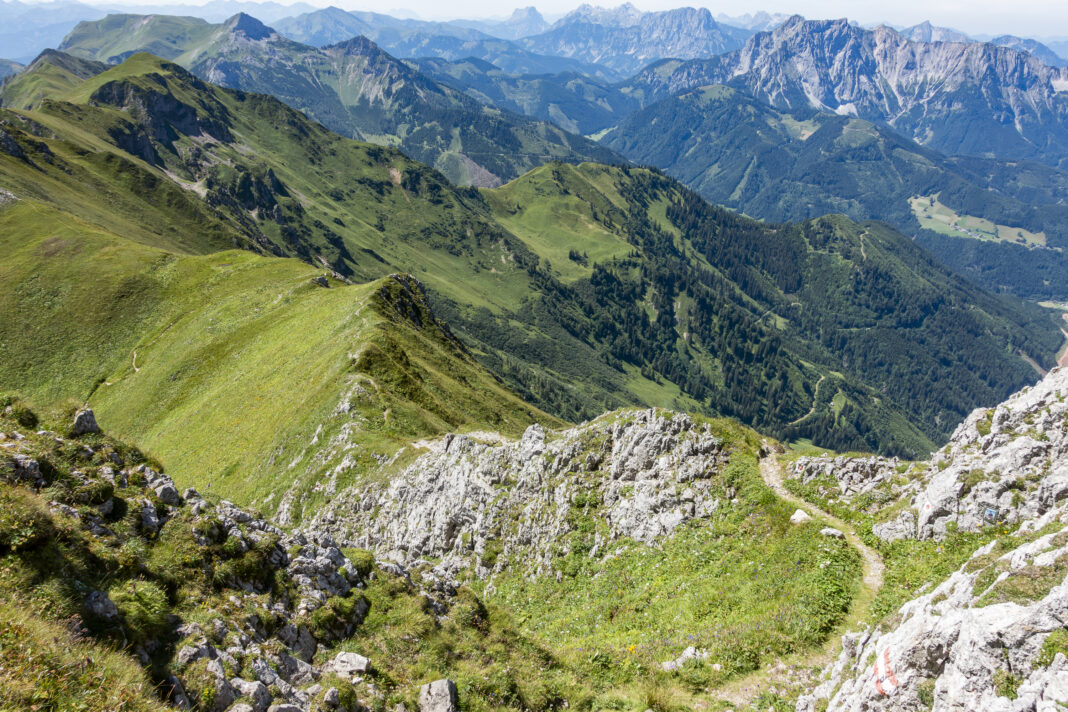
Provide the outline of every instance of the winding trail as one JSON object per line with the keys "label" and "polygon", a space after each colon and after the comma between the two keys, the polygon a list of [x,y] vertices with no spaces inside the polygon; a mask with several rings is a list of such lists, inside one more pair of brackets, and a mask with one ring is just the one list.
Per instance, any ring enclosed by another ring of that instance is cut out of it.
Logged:
{"label": "winding trail", "polygon": [[778,496],[810,514],[815,514],[833,524],[833,526],[843,532],[848,542],[859,551],[864,562],[863,584],[873,595],[882,587],[883,581],[884,564],[881,556],[862,541],[849,524],[812,504],[795,496],[785,488],[782,467],[773,454],[760,459],[760,469],[763,480]]}
{"label": "winding trail", "polygon": [[817,409],[819,400],[819,388],[826,379],[826,375],[821,375],[815,386],[813,395],[812,404],[809,411],[803,415],[786,425],[795,425],[805,420],[814,414]]}
{"label": "winding trail", "polygon": [[[785,487],[782,465],[772,453],[760,459],[759,466],[763,481],[782,499],[805,511],[815,518],[824,520],[842,532],[849,543],[860,553],[863,563],[862,589],[854,599],[848,614],[835,631],[829,635],[822,648],[794,654],[777,661],[770,661],[757,670],[710,692],[712,699],[728,702],[739,709],[748,709],[763,691],[783,684],[798,669],[820,669],[836,659],[841,649],[841,635],[862,626],[878,591],[883,585],[884,563],[880,555],[864,543],[849,524],[816,506],[790,493]],[[809,690],[814,682],[809,681],[804,687]]]}

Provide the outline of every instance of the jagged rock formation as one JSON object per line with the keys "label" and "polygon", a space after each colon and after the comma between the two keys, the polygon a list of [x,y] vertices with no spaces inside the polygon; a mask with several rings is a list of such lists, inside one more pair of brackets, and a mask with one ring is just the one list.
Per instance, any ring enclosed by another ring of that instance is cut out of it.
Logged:
{"label": "jagged rock formation", "polygon": [[[106,576],[94,584],[74,580],[73,589],[83,591],[79,627],[85,633],[126,646],[147,667],[167,671],[159,683],[161,693],[179,708],[264,712],[267,708],[303,712],[314,709],[356,710],[375,700],[374,684],[359,687],[373,672],[370,660],[349,651],[332,655],[328,648],[351,635],[370,610],[362,591],[371,573],[369,562],[352,563],[329,536],[312,530],[287,532],[225,500],[213,504],[191,488],[180,494],[171,479],[144,462],[141,455],[99,435],[91,410],[80,410],[67,434],[31,430],[36,418],[16,402],[2,413],[4,432],[0,432],[0,494],[14,499],[24,511],[14,512],[15,529],[8,518],[0,529],[0,555],[49,546],[50,537],[81,537],[97,552],[115,549],[128,553],[123,561],[139,574],[128,580]],[[433,601],[435,609],[446,613],[453,590],[440,587]],[[178,584],[188,587],[173,605],[166,589]],[[68,562],[56,576],[87,576]],[[33,492],[51,500],[34,514]],[[68,471],[60,462],[72,453],[78,465]],[[191,598],[196,608],[173,608]],[[390,565],[393,575],[408,577],[403,569]]]}
{"label": "jagged rock formation", "polygon": [[1068,369],[1056,369],[1035,386],[1025,388],[995,408],[978,408],[957,428],[948,444],[927,463],[904,464],[893,458],[799,458],[793,473],[805,485],[821,477],[834,477],[842,501],[850,501],[859,494],[883,491],[876,503],[909,496],[911,505],[893,520],[875,524],[873,533],[888,541],[904,537],[943,538],[951,525],[962,531],[976,531],[994,522],[1016,526],[1055,511],[1068,492]]}
{"label": "jagged rock formation", "polygon": [[742,49],[711,59],[650,66],[628,82],[631,91],[644,95],[646,102],[710,84],[728,84],[780,109],[797,110],[809,107],[884,123],[924,144],[946,153],[1040,160],[1054,166],[1063,165],[1068,154],[1068,75],[1064,69],[1050,67],[1024,51],[982,43],[912,42],[887,26],[866,30],[849,24],[847,20],[809,21],[796,16],[769,32],[756,33]]}
{"label": "jagged rock formation", "polygon": [[[984,546],[944,582],[902,606],[887,627],[844,636],[841,657],[826,670],[824,683],[798,701],[797,710],[897,710],[904,709],[1021,711],[1059,709],[1068,698],[1068,494],[1068,369],[1057,369],[1034,387],[1026,388],[995,408],[977,410],[956,430],[950,443],[930,461],[910,468],[882,459],[811,458],[799,462],[795,471],[804,482],[833,474],[845,498],[894,486],[898,497],[910,497],[911,508],[892,521],[875,526],[872,531],[883,539],[945,537],[954,526],[962,532],[997,526],[1001,535]],[[899,486],[909,476],[918,476],[912,485]]]}
{"label": "jagged rock formation", "polygon": [[471,564],[481,577],[514,565],[527,566],[534,574],[547,572],[558,541],[572,528],[569,517],[572,508],[595,512],[607,524],[606,535],[598,540],[598,551],[612,538],[625,537],[648,543],[670,534],[685,521],[710,514],[719,504],[710,480],[726,462],[730,449],[705,425],[699,425],[686,415],[648,409],[610,415],[578,427],[549,435],[535,424],[518,441],[492,444],[475,436],[451,435],[429,444],[429,451],[387,482],[353,487],[332,500],[311,526],[331,533],[338,539],[402,562],[440,556],[439,570],[453,573]]}

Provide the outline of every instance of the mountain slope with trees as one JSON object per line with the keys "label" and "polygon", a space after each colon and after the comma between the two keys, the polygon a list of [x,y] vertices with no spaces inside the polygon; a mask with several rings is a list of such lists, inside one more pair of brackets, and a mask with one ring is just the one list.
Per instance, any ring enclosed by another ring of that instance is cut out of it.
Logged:
{"label": "mountain slope with trees", "polygon": [[[341,138],[270,97],[218,88],[148,54],[137,56],[41,103],[36,111],[4,113],[5,150],[0,175],[14,205],[4,209],[12,240],[43,240],[57,233],[57,209],[81,232],[103,232],[163,253],[210,254],[237,246],[268,255],[295,257],[333,272],[337,280],[368,281],[393,272],[410,272],[424,281],[437,317],[451,324],[474,358],[531,403],[568,420],[581,420],[619,404],[660,404],[729,415],[770,432],[824,444],[897,453],[924,452],[977,402],[988,401],[1036,377],[1021,353],[1049,365],[1061,332],[1043,311],[1015,301],[990,297],[934,266],[908,239],[882,226],[832,217],[794,225],[765,225],[713,207],[674,181],[653,171],[552,163],[494,191],[457,190],[440,175],[394,151]],[[95,316],[84,324],[114,324],[123,346],[100,351],[106,340],[86,338],[88,352],[68,337],[64,361],[81,364],[67,391],[106,393],[93,386],[131,372],[168,394],[171,376],[201,380],[206,375],[136,360],[148,344],[178,342],[163,352],[184,359],[181,337],[196,321],[154,337]],[[33,277],[47,264],[62,285],[85,271],[68,271],[62,258],[40,263],[42,245],[25,254],[33,265],[13,265],[5,304],[13,311],[5,369],[24,388],[45,383],[58,362],[36,357],[40,335],[19,326],[50,302]],[[158,260],[145,255],[125,280],[108,282],[140,310],[165,297],[134,297]],[[134,434],[156,444],[168,442],[161,422],[141,419]],[[199,392],[178,389],[167,412],[180,412]],[[233,438],[249,438],[260,425],[234,423]],[[39,224],[28,217],[37,203],[48,206]],[[287,291],[267,287],[270,300]]]}
{"label": "mountain slope with trees", "polygon": [[340,134],[400,148],[416,159],[437,167],[457,184],[496,185],[550,159],[616,161],[623,160],[608,149],[550,124],[485,107],[461,92],[434,82],[360,36],[322,50],[290,41],[248,15],[239,15],[217,26],[192,18],[111,16],[100,23],[82,23],[64,40],[63,51],[80,57],[111,62],[151,47],[163,50],[159,54],[186,67],[200,77],[231,88],[272,94]]}

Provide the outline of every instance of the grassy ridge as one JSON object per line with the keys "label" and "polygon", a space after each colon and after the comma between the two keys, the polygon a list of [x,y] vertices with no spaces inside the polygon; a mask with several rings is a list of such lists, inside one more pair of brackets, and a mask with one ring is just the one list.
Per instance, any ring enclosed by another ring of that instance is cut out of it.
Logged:
{"label": "grassy ridge", "polygon": [[[535,419],[552,422],[508,392],[445,335],[424,310],[421,324],[412,321],[410,309],[423,308],[417,295],[401,300],[408,283],[391,279],[356,287],[335,281],[326,289],[311,281],[322,273],[299,261],[260,257],[247,251],[224,251],[205,256],[182,256],[122,240],[41,204],[22,201],[0,211],[8,258],[3,262],[0,302],[6,309],[0,331],[6,351],[0,381],[44,403],[74,395],[89,399],[110,431],[136,439],[168,461],[178,482],[221,491],[244,502],[279,496],[299,473],[320,473],[345,457],[341,450],[328,456],[312,442],[317,430],[324,443],[357,425],[345,448],[361,446],[369,463],[374,455],[389,456],[407,440],[475,425],[516,433]],[[53,317],[42,321],[33,316],[47,311]],[[335,412],[345,402],[348,412]]]}

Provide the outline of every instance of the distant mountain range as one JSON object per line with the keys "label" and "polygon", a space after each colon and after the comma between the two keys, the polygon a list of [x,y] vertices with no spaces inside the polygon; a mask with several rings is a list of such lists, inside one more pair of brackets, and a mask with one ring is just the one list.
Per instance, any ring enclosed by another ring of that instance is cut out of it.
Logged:
{"label": "distant mountain range", "polygon": [[715,58],[682,62],[669,59],[649,67],[628,80],[623,90],[646,104],[702,86],[725,83],[779,109],[821,111],[850,115],[888,125],[925,145],[950,154],[1038,160],[1054,166],[1068,166],[1068,70],[1048,67],[1026,53],[989,44],[913,43],[888,27],[865,30],[844,21],[808,21],[796,16],[774,30],[756,34],[741,49]]}
{"label": "distant mountain range", "polygon": [[[1068,174],[1036,163],[1006,163],[991,159],[950,157],[924,147],[886,127],[857,118],[826,113],[780,111],[725,86],[709,86],[669,98],[633,113],[601,138],[603,143],[638,163],[660,167],[712,201],[773,222],[835,213],[886,221],[909,235],[921,235],[921,241],[959,272],[988,287],[1036,297],[1068,298],[1068,203]],[[930,209],[931,197],[939,208],[937,214]]]}
{"label": "distant mountain range", "polygon": [[227,87],[272,94],[341,134],[402,148],[408,155],[438,168],[457,184],[497,185],[549,160],[595,160],[618,163],[624,160],[608,149],[550,124],[484,106],[460,91],[439,84],[381,50],[371,41],[360,36],[325,48],[316,48],[289,40],[248,15],[240,14],[217,26],[198,19],[157,16],[113,15],[102,21],[81,23],[61,44],[64,51],[82,58],[114,63],[143,50],[186,66],[198,76]]}
{"label": "distant mountain range", "polygon": [[929,21],[914,26],[898,30],[899,34],[912,41],[919,42],[944,42],[967,43],[984,41],[994,45],[1016,49],[1030,54],[1045,64],[1056,67],[1068,66],[1068,60],[1054,52],[1050,47],[1034,39],[1017,37],[1012,35],[1002,35],[984,40],[978,39],[956,30],[950,28],[934,26]]}
{"label": "distant mountain range", "polygon": [[[372,12],[349,12],[336,7],[328,7],[276,22],[276,29],[290,39],[319,48],[345,41],[360,35],[367,37],[391,54],[399,58],[430,57],[452,60],[473,58],[492,63],[500,69],[511,74],[553,74],[561,72],[575,72],[607,79],[617,79],[619,75],[605,67],[578,60],[530,51],[509,40],[488,34],[468,25],[481,23],[441,23],[397,18]],[[515,33],[505,30],[507,36]]]}
{"label": "distant mountain range", "polygon": [[589,135],[614,125],[642,106],[640,101],[620,91],[614,84],[578,73],[516,75],[507,73],[489,62],[472,58],[456,61],[430,58],[407,61],[430,77],[460,89],[482,102],[553,123],[572,132]]}
{"label": "distant mountain range", "polygon": [[550,25],[536,8],[531,6],[514,10],[511,16],[505,20],[494,21],[490,20],[455,20],[452,24],[475,29],[494,37],[513,40],[540,33],[548,29]]}
{"label": "distant mountain range", "polygon": [[748,30],[718,24],[707,9],[683,8],[661,12],[644,13],[628,3],[612,10],[583,5],[557,22],[546,32],[519,40],[520,45],[531,51],[568,57],[604,66],[623,76],[631,75],[650,63],[668,57],[687,59],[713,56],[739,48],[752,33]]}

